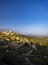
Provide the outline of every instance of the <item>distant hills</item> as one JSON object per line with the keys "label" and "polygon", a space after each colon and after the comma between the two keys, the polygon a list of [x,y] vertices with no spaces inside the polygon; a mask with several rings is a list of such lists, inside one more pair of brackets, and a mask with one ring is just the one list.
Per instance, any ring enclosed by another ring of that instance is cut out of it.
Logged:
{"label": "distant hills", "polygon": [[48,45],[48,37],[39,36],[35,36],[23,35],[19,33],[9,30],[5,29],[0,29],[0,40],[4,42],[5,40],[9,42],[12,41],[13,42],[20,43],[24,43],[22,44],[26,43],[30,44],[31,43],[42,45]]}

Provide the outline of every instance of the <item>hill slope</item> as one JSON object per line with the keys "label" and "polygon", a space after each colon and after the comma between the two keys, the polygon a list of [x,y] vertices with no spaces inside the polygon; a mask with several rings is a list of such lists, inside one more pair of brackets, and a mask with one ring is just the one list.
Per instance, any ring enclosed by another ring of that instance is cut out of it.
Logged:
{"label": "hill slope", "polygon": [[48,45],[46,40],[48,40],[47,38],[40,38],[32,37],[21,35],[20,34],[13,31],[8,30],[4,32],[0,32],[0,65],[48,65],[48,46],[46,45]]}

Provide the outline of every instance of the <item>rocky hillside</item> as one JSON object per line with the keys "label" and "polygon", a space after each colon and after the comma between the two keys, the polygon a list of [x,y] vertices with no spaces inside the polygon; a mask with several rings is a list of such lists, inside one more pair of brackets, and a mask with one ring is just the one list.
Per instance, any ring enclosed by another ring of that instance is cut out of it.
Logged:
{"label": "rocky hillside", "polygon": [[12,41],[18,43],[26,43],[24,42],[30,43],[28,39],[27,38],[22,36],[18,33],[8,30],[9,31],[1,32],[0,33],[0,41],[5,41],[5,40],[9,42]]}
{"label": "rocky hillside", "polygon": [[[48,65],[48,46],[45,46],[46,43],[45,40],[47,40],[47,39],[41,39],[41,38],[32,38],[32,37],[28,37],[28,36],[21,35],[20,34],[13,31],[8,30],[4,32],[0,32],[0,65]],[[43,41],[44,40],[44,42]],[[45,42],[45,43],[44,42]]]}
{"label": "rocky hillside", "polygon": [[5,42],[3,41],[11,42],[22,43],[22,44],[26,43],[30,44],[31,43],[42,45],[47,45],[48,47],[48,36],[47,38],[35,37],[22,35],[13,31],[8,30],[4,32],[0,32],[0,41]]}

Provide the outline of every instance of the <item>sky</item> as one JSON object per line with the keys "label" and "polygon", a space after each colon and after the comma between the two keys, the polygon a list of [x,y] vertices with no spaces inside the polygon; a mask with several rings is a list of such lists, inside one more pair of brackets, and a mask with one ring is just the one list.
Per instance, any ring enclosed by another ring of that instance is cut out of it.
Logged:
{"label": "sky", "polygon": [[48,35],[48,0],[0,0],[0,28],[8,29],[16,31],[23,34],[27,34],[40,35]]}

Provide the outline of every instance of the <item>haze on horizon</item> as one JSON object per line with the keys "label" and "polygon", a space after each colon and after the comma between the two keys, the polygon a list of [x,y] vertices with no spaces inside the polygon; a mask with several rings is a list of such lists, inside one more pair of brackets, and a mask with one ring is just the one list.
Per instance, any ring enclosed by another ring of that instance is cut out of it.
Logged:
{"label": "haze on horizon", "polygon": [[10,29],[16,31],[20,33],[27,34],[41,35],[48,35],[48,0],[0,0],[0,28],[6,29]]}

